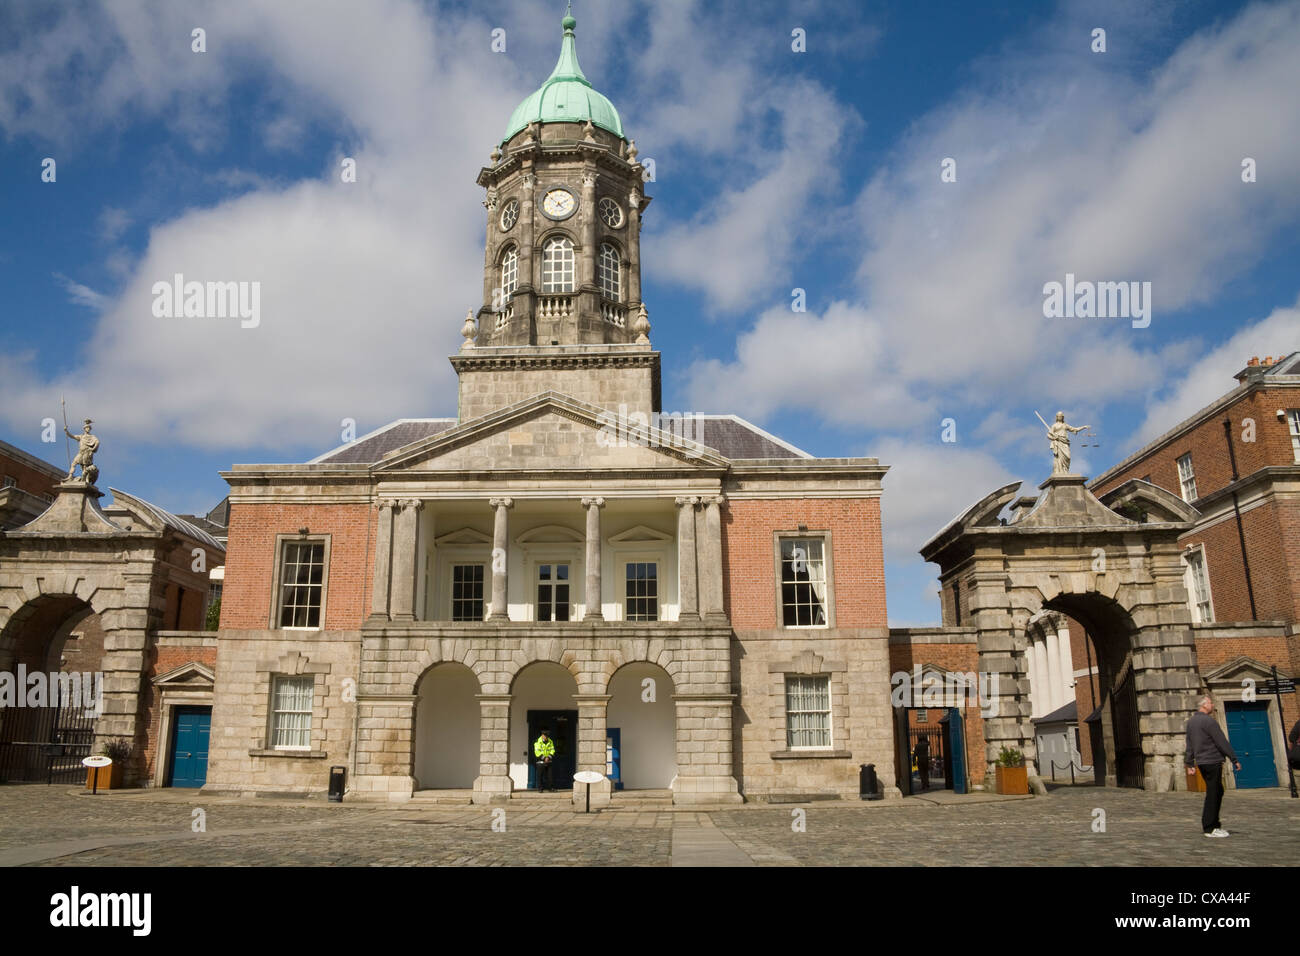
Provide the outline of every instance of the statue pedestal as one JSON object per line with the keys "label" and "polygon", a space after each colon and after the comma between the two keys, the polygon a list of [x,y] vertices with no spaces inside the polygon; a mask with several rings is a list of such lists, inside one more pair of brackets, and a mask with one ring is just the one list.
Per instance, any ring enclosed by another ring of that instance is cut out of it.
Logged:
{"label": "statue pedestal", "polygon": [[57,496],[49,508],[32,522],[16,530],[21,533],[120,533],[123,529],[113,524],[101,511],[97,500],[104,495],[95,485],[81,481],[64,481],[54,486]]}
{"label": "statue pedestal", "polygon": [[1083,475],[1074,473],[1065,473],[1061,474],[1053,474],[1038,486],[1040,490],[1046,490],[1051,487],[1066,486],[1082,486],[1087,482],[1087,477]]}

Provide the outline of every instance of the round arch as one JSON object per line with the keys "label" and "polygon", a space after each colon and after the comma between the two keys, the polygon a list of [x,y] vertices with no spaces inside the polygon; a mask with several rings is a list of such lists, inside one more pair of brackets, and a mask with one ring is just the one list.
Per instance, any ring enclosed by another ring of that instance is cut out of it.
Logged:
{"label": "round arch", "polygon": [[517,670],[510,683],[511,701],[509,727],[509,772],[514,789],[523,790],[536,785],[533,767],[533,741],[543,728],[554,738],[556,750],[551,780],[555,788],[562,790],[569,787],[576,767],[579,739],[577,694],[578,683],[570,669],[553,660],[534,660]]}
{"label": "round arch", "polygon": [[414,773],[417,789],[467,789],[472,787],[480,768],[480,708],[477,696],[481,691],[480,681],[474,671],[463,663],[441,662],[430,666],[417,681],[415,691],[417,698],[414,716]]}
{"label": "round arch", "polygon": [[606,717],[607,737],[617,741],[619,789],[668,789],[677,773],[676,752],[676,711],[673,695],[675,686],[672,678],[664,668],[646,661],[634,661],[619,667],[609,681],[607,692],[610,696]]}

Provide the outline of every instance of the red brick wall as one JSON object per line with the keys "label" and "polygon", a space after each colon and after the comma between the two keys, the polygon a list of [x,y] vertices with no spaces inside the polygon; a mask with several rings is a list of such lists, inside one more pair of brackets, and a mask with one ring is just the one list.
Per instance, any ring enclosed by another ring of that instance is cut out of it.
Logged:
{"label": "red brick wall", "polygon": [[887,627],[887,622],[879,499],[729,500],[723,511],[722,541],[725,607],[736,630],[778,627],[773,532],[795,532],[801,523],[812,533],[831,532],[832,592],[836,627]]}
{"label": "red brick wall", "polygon": [[7,475],[17,480],[17,486],[20,490],[36,495],[46,494],[54,495],[53,488],[57,480],[0,450],[0,481]]}
{"label": "red brick wall", "polygon": [[159,754],[164,754],[170,742],[162,739],[162,710],[152,678],[167,673],[187,663],[194,662],[202,664],[215,672],[217,651],[216,647],[194,646],[166,646],[153,648],[154,658],[142,683],[141,704],[142,725],[147,729],[147,739],[145,745],[145,780],[152,780]]}
{"label": "red brick wall", "polygon": [[[1290,569],[1300,558],[1300,537],[1293,535],[1288,538],[1283,536],[1275,500],[1241,513],[1242,529],[1246,543],[1258,620],[1296,620],[1296,608],[1300,595]],[[1184,546],[1203,545],[1215,621],[1251,621],[1252,617],[1240,542],[1235,515],[1179,540]]]}
{"label": "red brick wall", "polygon": [[[1276,410],[1300,407],[1300,387],[1262,389],[1245,397],[1202,424],[1136,462],[1092,490],[1099,496],[1133,478],[1143,478],[1149,474],[1152,483],[1181,496],[1176,460],[1184,454],[1191,453],[1198,495],[1203,496],[1231,483],[1231,464],[1222,423],[1225,417],[1232,421],[1232,437],[1239,475],[1244,476],[1269,465],[1289,465],[1295,463],[1287,422],[1276,417]],[[1255,423],[1255,442],[1243,442],[1243,420],[1251,417]]]}
{"label": "red brick wall", "polygon": [[369,612],[369,587],[373,566],[374,510],[363,504],[316,505],[296,504],[241,504],[232,505],[220,623],[221,628],[264,629],[270,625],[277,534],[296,535],[300,528],[307,527],[312,535],[330,535],[329,559],[324,627],[328,629],[358,629]]}
{"label": "red brick wall", "polygon": [[[979,671],[978,652],[976,644],[918,644],[914,645],[890,644],[890,662],[891,674],[901,671],[912,672],[915,667],[930,664],[951,671],[966,673]],[[966,742],[966,756],[969,780],[972,785],[983,783],[985,775],[985,744],[980,707],[976,703],[967,705],[963,713]]]}

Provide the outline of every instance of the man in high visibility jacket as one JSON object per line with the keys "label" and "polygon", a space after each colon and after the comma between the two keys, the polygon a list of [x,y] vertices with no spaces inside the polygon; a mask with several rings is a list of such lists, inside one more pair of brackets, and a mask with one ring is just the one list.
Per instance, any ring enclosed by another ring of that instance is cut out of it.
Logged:
{"label": "man in high visibility jacket", "polygon": [[552,776],[552,766],[555,753],[555,745],[548,732],[544,729],[533,745],[537,776],[536,781],[539,792],[554,791]]}

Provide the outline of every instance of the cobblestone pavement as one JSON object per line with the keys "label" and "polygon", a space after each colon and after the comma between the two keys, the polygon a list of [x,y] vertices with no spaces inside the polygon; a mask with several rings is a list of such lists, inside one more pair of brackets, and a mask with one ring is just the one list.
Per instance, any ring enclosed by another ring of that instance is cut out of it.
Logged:
{"label": "cobblestone pavement", "polygon": [[[205,796],[193,791],[137,791],[91,796],[74,787],[0,786],[0,866],[446,865],[972,865],[1293,865],[1300,862],[1300,803],[1278,790],[1227,793],[1222,818],[1232,837],[1210,841],[1199,833],[1200,795],[1061,787],[1044,798],[922,797],[887,803],[821,803],[798,807],[754,805],[710,811],[631,807],[587,815],[566,809],[530,809],[526,803],[486,808],[403,805],[396,807]],[[195,809],[204,811],[206,832],[192,832]],[[1097,808],[1105,812],[1105,832],[1093,831]]]}

